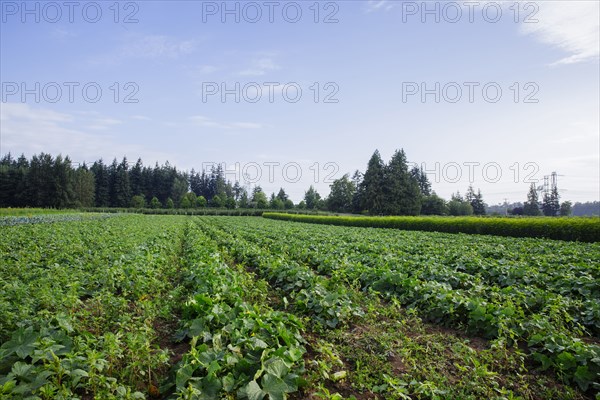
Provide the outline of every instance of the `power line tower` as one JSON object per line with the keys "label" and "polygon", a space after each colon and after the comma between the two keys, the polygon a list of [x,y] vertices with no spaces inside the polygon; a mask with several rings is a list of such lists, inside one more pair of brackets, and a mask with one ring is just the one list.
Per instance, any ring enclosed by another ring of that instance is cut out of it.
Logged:
{"label": "power line tower", "polygon": [[557,181],[559,176],[565,176],[559,174],[555,171],[549,175],[545,175],[544,177],[544,181],[543,185],[537,187],[537,191],[541,193],[542,197],[546,195],[549,195],[550,193],[553,189],[558,187]]}

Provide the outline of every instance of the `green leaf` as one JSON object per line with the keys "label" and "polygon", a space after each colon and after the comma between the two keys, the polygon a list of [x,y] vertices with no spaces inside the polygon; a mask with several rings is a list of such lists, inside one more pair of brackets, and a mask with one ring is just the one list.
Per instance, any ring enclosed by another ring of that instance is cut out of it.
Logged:
{"label": "green leaf", "polygon": [[244,387],[242,391],[245,396],[250,400],[262,400],[266,394],[260,387],[257,382],[253,380],[254,381],[251,381]]}
{"label": "green leaf", "polygon": [[194,370],[195,369],[193,365],[188,364],[177,370],[176,375],[176,385],[178,389],[182,389],[186,387],[187,386],[187,382],[192,378]]}
{"label": "green leaf", "polygon": [[265,371],[279,378],[283,378],[289,372],[289,368],[282,359],[278,358],[271,358],[265,362]]}
{"label": "green leaf", "polygon": [[284,381],[284,380],[274,375],[266,373],[263,377],[261,381],[264,393],[265,391],[271,400],[283,400],[285,393],[290,392],[290,388]]}
{"label": "green leaf", "polygon": [[594,381],[595,375],[593,372],[589,371],[588,366],[578,366],[576,371],[574,375],[574,379],[575,381],[583,391],[587,391],[590,384]]}

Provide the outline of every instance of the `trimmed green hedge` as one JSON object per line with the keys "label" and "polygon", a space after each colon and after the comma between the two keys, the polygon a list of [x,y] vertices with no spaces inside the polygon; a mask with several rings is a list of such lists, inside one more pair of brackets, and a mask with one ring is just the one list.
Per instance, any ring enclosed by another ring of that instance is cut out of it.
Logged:
{"label": "trimmed green hedge", "polygon": [[291,221],[345,226],[387,228],[407,230],[432,231],[454,233],[480,234],[519,237],[535,237],[569,241],[600,242],[600,218],[596,217],[548,218],[544,217],[530,218],[511,218],[493,217],[489,218],[475,217],[417,217],[401,216],[379,217],[348,217],[305,215],[295,215],[279,213],[265,212],[261,215],[266,218]]}
{"label": "trimmed green hedge", "polygon": [[223,216],[261,216],[264,210],[252,209],[218,209],[214,208],[194,209],[156,209],[144,208],[140,209],[130,208],[82,208],[81,211],[88,212],[113,213],[130,213],[145,214],[168,215],[190,215],[195,216],[200,215]]}

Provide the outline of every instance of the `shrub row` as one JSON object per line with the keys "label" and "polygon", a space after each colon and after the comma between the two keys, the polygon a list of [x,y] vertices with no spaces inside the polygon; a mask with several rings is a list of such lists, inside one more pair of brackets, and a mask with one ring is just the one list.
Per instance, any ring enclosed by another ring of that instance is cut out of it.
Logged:
{"label": "shrub row", "polygon": [[403,216],[381,217],[349,217],[306,215],[295,215],[279,213],[265,212],[261,215],[266,218],[302,222],[333,225],[363,227],[388,228],[406,230],[433,231],[451,233],[460,233],[520,237],[532,237],[571,241],[592,242],[600,242],[600,221],[599,217],[579,218],[500,218],[462,217],[413,217]]}

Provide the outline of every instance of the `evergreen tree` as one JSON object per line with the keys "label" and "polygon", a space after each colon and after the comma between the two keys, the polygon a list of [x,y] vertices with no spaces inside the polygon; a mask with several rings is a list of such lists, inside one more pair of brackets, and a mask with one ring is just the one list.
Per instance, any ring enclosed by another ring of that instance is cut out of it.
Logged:
{"label": "evergreen tree", "polygon": [[367,165],[367,169],[359,186],[359,190],[360,210],[367,210],[372,214],[379,214],[383,212],[385,199],[383,194],[384,180],[384,164],[381,158],[379,151],[375,150]]}
{"label": "evergreen tree", "polygon": [[418,183],[420,191],[423,196],[429,196],[431,193],[431,184],[423,168],[414,166],[411,170],[411,174]]}
{"label": "evergreen tree", "polygon": [[555,185],[550,192],[545,194],[543,199],[542,206],[542,210],[545,216],[550,216],[554,217],[557,216],[560,210],[559,196],[557,187]]}
{"label": "evergreen tree", "polygon": [[74,190],[75,204],[79,207],[94,207],[95,201],[95,179],[94,174],[84,165],[76,170],[74,174],[73,188]]}
{"label": "evergreen tree", "polygon": [[250,199],[249,201],[249,199],[247,190],[244,188],[242,188],[239,201],[239,207],[242,208],[249,208]]}
{"label": "evergreen tree", "polygon": [[98,160],[100,161],[95,162],[92,166],[90,170],[94,174],[95,180],[95,203],[96,207],[107,207],[110,205],[109,188],[109,174],[107,166],[104,164],[102,159]]}
{"label": "evergreen tree", "polygon": [[485,215],[486,211],[485,210],[485,204],[483,201],[481,192],[479,188],[477,193],[474,192],[472,185],[470,185],[465,196],[465,201],[469,203],[473,210],[473,215]]}
{"label": "evergreen tree", "polygon": [[145,189],[143,173],[143,164],[141,158],[138,158],[136,163],[129,172],[130,189],[132,194],[140,194],[145,192]]}
{"label": "evergreen tree", "polygon": [[280,189],[276,197],[284,203],[288,200],[288,196],[283,188],[280,188]]}
{"label": "evergreen tree", "polygon": [[421,207],[420,200],[421,194],[419,188],[419,184],[415,177],[409,173],[406,156],[403,150],[395,152],[390,161],[384,170],[384,183],[383,187],[384,203],[382,209],[383,213],[389,215],[418,215]]}
{"label": "evergreen tree", "polygon": [[537,216],[541,215],[540,207],[537,193],[536,188],[534,183],[532,183],[529,191],[527,196],[527,200],[524,204],[523,209],[523,214],[529,216]]}
{"label": "evergreen tree", "polygon": [[128,170],[128,165],[126,157],[124,157],[121,163],[114,167],[116,159],[111,166],[111,173],[114,174],[112,181],[112,205],[115,207],[128,207],[132,197],[130,184]]}

